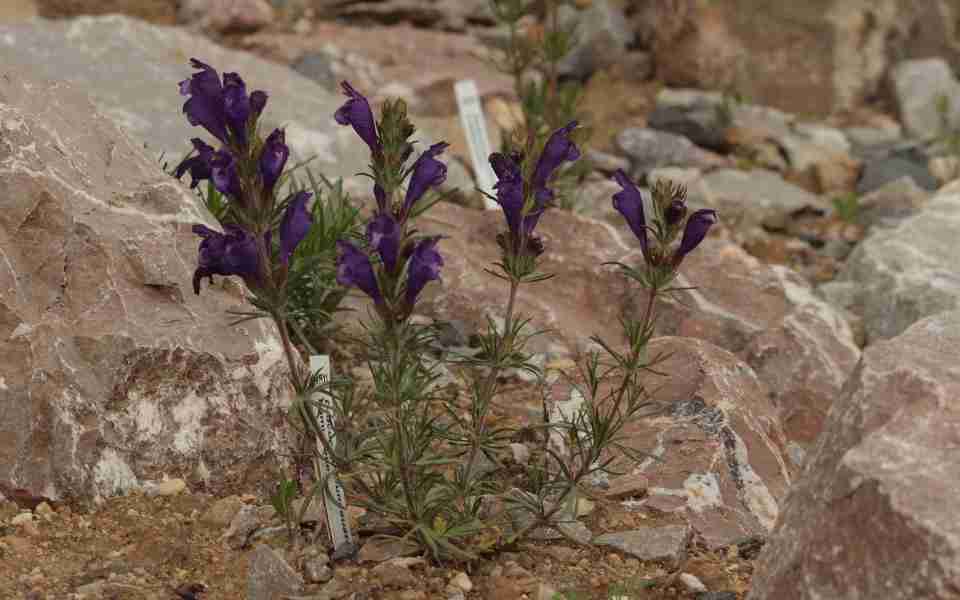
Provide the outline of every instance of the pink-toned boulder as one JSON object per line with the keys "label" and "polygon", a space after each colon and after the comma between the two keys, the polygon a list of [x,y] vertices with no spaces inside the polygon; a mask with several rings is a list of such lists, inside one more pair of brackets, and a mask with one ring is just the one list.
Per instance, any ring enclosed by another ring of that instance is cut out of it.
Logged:
{"label": "pink-toned boulder", "polygon": [[701,542],[710,548],[720,548],[748,536],[765,536],[773,526],[790,483],[790,467],[786,451],[786,441],[767,387],[745,363],[729,352],[702,340],[669,337],[655,339],[650,346],[650,356],[670,353],[671,357],[657,366],[658,371],[671,374],[667,378],[648,376],[648,387],[658,390],[654,399],[670,406],[666,413],[656,418],[640,420],[628,426],[624,434],[632,448],[654,454],[659,460],[646,460],[632,473],[642,473],[649,480],[648,495],[641,506],[652,511],[684,514]]}
{"label": "pink-toned boulder", "polygon": [[276,463],[276,451],[284,449],[283,409],[290,401],[286,366],[279,341],[266,321],[252,321],[241,327],[229,327],[225,309],[242,309],[242,289],[223,277],[196,297],[191,286],[199,239],[189,230],[194,223],[218,226],[187,189],[167,175],[111,121],[100,115],[85,95],[69,85],[32,79],[30,67],[8,62],[0,66],[0,334],[0,486],[54,499],[108,496],[138,487],[142,479],[180,476],[195,484],[199,478],[218,489]]}
{"label": "pink-toned boulder", "polygon": [[[786,431],[792,463],[801,464],[804,450],[820,430],[826,413],[860,356],[848,325],[836,311],[815,296],[810,286],[788,268],[765,266],[731,242],[709,239],[686,259],[677,286],[698,286],[697,290],[678,293],[673,300],[665,299],[659,306],[658,334],[700,338],[733,353],[750,365],[770,390],[774,405]],[[639,311],[643,290],[628,286],[619,271],[601,264],[607,261],[639,262],[639,246],[630,231],[555,209],[544,216],[538,228],[546,246],[541,270],[557,275],[551,280],[522,287],[516,304],[521,315],[533,318],[532,330],[550,329],[550,334],[534,342],[531,351],[548,351],[553,343],[571,350],[585,345],[594,334],[620,344],[622,332],[617,319],[624,309]],[[439,319],[465,322],[475,330],[486,325],[486,316],[502,317],[506,304],[507,284],[482,271],[500,258],[494,235],[505,227],[500,211],[480,212],[440,203],[420,221],[424,231],[450,236],[439,244],[445,260],[442,284],[427,286],[423,311]]]}
{"label": "pink-toned boulder", "polygon": [[939,314],[917,322],[898,337],[871,345],[834,407],[801,476],[787,497],[777,527],[762,553],[755,572],[750,600],[815,599],[853,600],[866,598],[947,600],[960,597],[960,520],[957,515],[960,486],[960,381],[960,311]]}

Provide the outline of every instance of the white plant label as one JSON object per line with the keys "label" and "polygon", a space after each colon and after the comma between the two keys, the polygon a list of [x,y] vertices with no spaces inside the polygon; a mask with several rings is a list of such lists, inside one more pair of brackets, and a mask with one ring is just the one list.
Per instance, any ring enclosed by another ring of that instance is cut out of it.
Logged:
{"label": "white plant label", "polygon": [[[323,496],[327,527],[334,551],[353,545],[354,541],[346,511],[346,504],[344,491],[335,475],[335,468],[319,438],[316,447],[321,459],[314,464],[320,477],[327,479],[328,488]],[[330,406],[331,400],[328,394],[317,392],[312,399],[318,402],[320,409],[317,420],[321,434],[328,440],[331,447],[335,446],[335,434],[332,410]],[[331,364],[329,355],[311,355],[310,360],[310,369],[312,373],[321,373],[321,382],[328,383],[331,375]]]}
{"label": "white plant label", "polygon": [[[491,151],[482,104],[475,82],[471,80],[462,80],[455,83],[454,87],[461,123],[467,139],[473,167],[477,180],[477,186],[484,192],[491,195],[496,195],[493,187],[497,180],[494,172],[489,164],[489,156]],[[498,204],[488,198],[484,197],[484,207],[489,210],[498,208]]]}

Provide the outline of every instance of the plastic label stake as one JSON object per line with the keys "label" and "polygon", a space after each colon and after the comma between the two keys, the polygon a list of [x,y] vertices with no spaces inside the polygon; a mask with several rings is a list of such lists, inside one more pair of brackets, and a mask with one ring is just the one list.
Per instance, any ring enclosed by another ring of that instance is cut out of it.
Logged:
{"label": "plastic label stake", "polygon": [[[317,448],[320,459],[315,465],[321,477],[327,481],[327,489],[323,496],[327,528],[334,551],[353,548],[354,541],[346,511],[345,494],[335,474],[335,467],[322,443],[318,438]],[[335,447],[335,432],[331,404],[332,400],[327,393],[318,392],[313,395],[313,400],[318,402],[320,408],[317,420],[321,434],[327,439],[331,447]],[[329,382],[331,374],[331,364],[329,355],[311,355],[310,360],[311,373],[320,373],[321,381],[325,383]]]}
{"label": "plastic label stake", "polygon": [[[491,151],[482,104],[475,82],[471,80],[462,80],[455,83],[454,87],[461,123],[466,135],[474,171],[477,181],[477,186],[484,192],[491,195],[496,195],[493,187],[497,180],[494,172],[489,164],[489,156]],[[499,208],[498,204],[488,198],[484,197],[484,205],[487,210],[491,210]]]}

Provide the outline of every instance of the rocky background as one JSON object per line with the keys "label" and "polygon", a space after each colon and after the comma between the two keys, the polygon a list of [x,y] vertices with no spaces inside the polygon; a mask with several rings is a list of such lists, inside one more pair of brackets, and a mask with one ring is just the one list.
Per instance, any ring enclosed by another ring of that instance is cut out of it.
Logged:
{"label": "rocky background", "polygon": [[[533,349],[551,378],[573,371],[572,358],[591,334],[615,338],[624,282],[598,263],[637,260],[640,251],[610,203],[618,167],[648,183],[665,176],[687,185],[691,204],[719,209],[722,225],[684,265],[683,284],[697,287],[661,305],[656,349],[673,352],[665,369],[673,374],[658,394],[673,410],[630,431],[633,444],[660,457],[597,484],[564,538],[545,537],[466,571],[405,556],[404,547],[369,539],[354,560],[333,561],[317,547],[290,549],[267,497],[290,461],[283,409],[290,403],[279,341],[267,326],[226,327],[224,311],[243,307],[243,285],[225,278],[199,298],[188,290],[198,245],[190,225],[215,222],[188,189],[162,173],[159,160],[178,161],[195,132],[182,116],[176,87],[195,56],[272,94],[265,126],[284,125],[296,157],[317,156],[316,169],[338,177],[363,201],[364,148],[332,120],[343,78],[376,101],[400,95],[409,103],[423,143],[447,139],[448,189],[458,192],[423,220],[422,229],[446,235],[444,282],[430,287],[419,318],[444,324],[450,348],[468,347],[472,333],[501,308],[501,292],[481,270],[498,255],[490,242],[503,217],[481,210],[452,84],[469,76],[480,89],[494,147],[520,111],[510,80],[491,65],[505,39],[483,0],[1,0],[0,16],[0,598],[50,598],[462,598],[943,599],[960,597],[960,369],[960,3],[953,0],[575,0],[560,15],[581,22],[581,43],[562,67],[563,76],[583,82],[594,171],[581,183],[576,211],[552,211],[540,226],[548,248],[543,268],[559,276],[519,299],[519,309],[552,332]],[[519,424],[539,418],[532,383],[516,374],[497,417]],[[336,367],[369,379],[343,347],[333,354]],[[357,531],[372,530],[362,512],[351,512]],[[568,402],[570,390],[557,384],[554,400]],[[522,462],[530,452],[518,441],[513,458]],[[302,526],[317,528],[319,515],[307,513]],[[533,36],[541,25],[533,18],[523,26]],[[466,385],[453,371],[446,384]]]}

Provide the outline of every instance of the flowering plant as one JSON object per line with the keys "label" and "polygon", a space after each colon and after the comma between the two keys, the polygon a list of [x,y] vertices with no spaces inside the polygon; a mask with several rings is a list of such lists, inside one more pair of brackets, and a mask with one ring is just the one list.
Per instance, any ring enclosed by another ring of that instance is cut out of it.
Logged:
{"label": "flowering plant", "polygon": [[[578,81],[560,81],[560,65],[574,48],[578,41],[576,22],[561,26],[559,21],[558,0],[547,0],[537,3],[526,0],[489,0],[491,11],[494,17],[508,32],[504,58],[495,63],[499,70],[513,77],[515,93],[519,99],[523,118],[514,131],[503,131],[504,151],[508,151],[512,145],[522,145],[529,141],[528,153],[539,152],[552,132],[573,121],[584,121],[584,116],[579,110],[584,88]],[[577,189],[580,181],[591,169],[589,162],[582,158],[562,166],[554,179],[552,188],[556,196],[556,205],[573,210],[577,204]],[[523,21],[533,16],[538,4],[542,9],[543,27],[520,27]],[[581,145],[590,135],[589,129],[581,127],[576,134]]]}
{"label": "flowering plant", "polygon": [[[360,347],[373,379],[371,387],[340,377],[324,383],[303,373],[287,327],[299,330],[290,307],[290,286],[297,271],[297,251],[319,226],[307,206],[312,194],[292,184],[282,203],[276,200],[289,152],[280,129],[261,140],[256,125],[267,99],[263,92],[248,94],[236,73],[220,77],[211,67],[194,60],[199,72],[180,86],[189,99],[183,108],[191,123],[204,126],[222,145],[219,150],[193,139],[196,152],[177,167],[175,175],[192,174],[192,186],[205,179],[227,200],[216,206],[225,221],[223,234],[198,224],[193,230],[202,238],[193,288],[199,294],[202,280],[217,275],[241,277],[253,293],[252,303],[278,326],[298,396],[294,408],[306,434],[317,441],[344,488],[348,504],[365,509],[381,532],[416,542],[436,558],[469,559],[513,545],[540,527],[551,527],[576,539],[568,526],[578,494],[595,474],[610,472],[617,455],[637,456],[623,441],[626,424],[657,409],[639,376],[659,360],[646,358],[645,347],[652,336],[656,296],[668,292],[682,261],[705,237],[717,214],[707,209],[688,216],[683,189],[664,183],[653,190],[653,213],[646,219],[642,192],[621,172],[614,177],[623,189],[612,200],[638,238],[644,261],[639,267],[614,263],[649,291],[643,316],[623,315],[626,347],[593,337],[600,349],[584,356],[579,380],[571,381],[585,399],[577,412],[559,417],[546,405],[543,422],[531,429],[542,443],[535,459],[516,465],[523,473],[511,473],[503,456],[519,430],[495,424],[490,417],[505,372],[521,369],[545,379],[525,348],[530,320],[517,314],[519,286],[536,284],[552,276],[539,271],[539,260],[547,249],[535,229],[556,200],[555,182],[562,168],[580,159],[576,120],[554,130],[541,144],[533,131],[522,146],[489,156],[497,179],[495,200],[502,209],[506,227],[495,237],[502,257],[488,272],[508,285],[502,328],[490,320],[487,332],[479,336],[479,353],[448,356],[439,351],[435,330],[413,318],[422,292],[430,282],[439,281],[444,264],[441,237],[420,234],[413,223],[432,203],[430,192],[446,178],[445,143],[433,144],[414,157],[414,129],[402,100],[386,101],[378,122],[366,98],[344,81],[345,102],[334,115],[339,124],[352,127],[369,151],[374,208],[365,228],[336,241],[335,278],[345,289],[358,288],[372,303]],[[442,362],[463,367],[474,379],[465,399],[440,384]],[[330,398],[336,444],[317,427],[314,393],[320,389]],[[277,506],[290,507],[293,488],[285,481],[275,498]],[[330,489],[324,481],[313,489]]]}

